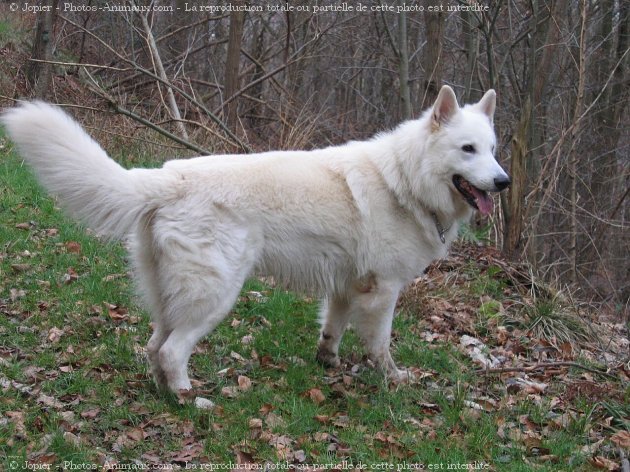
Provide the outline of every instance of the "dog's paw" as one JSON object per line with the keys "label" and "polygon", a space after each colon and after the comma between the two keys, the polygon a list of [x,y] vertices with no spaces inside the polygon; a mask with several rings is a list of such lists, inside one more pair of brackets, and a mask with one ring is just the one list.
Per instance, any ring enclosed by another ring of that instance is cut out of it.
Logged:
{"label": "dog's paw", "polygon": [[416,373],[411,369],[396,369],[396,370],[388,372],[387,376],[388,380],[395,384],[408,384],[414,382],[417,378]]}
{"label": "dog's paw", "polygon": [[158,390],[169,391],[168,383],[166,378],[163,372],[156,372],[154,371],[152,376],[155,384],[158,389]]}
{"label": "dog's paw", "polygon": [[320,348],[317,352],[316,358],[318,362],[326,367],[334,368],[338,368],[340,365],[340,360],[337,354],[329,350]]}

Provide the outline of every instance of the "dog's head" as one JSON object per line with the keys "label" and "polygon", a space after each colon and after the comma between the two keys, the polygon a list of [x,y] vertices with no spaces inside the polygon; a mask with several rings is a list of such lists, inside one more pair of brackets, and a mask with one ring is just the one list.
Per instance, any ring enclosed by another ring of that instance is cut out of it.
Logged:
{"label": "dog's head", "polygon": [[485,215],[491,214],[493,203],[487,192],[500,192],[510,185],[510,178],[495,159],[496,139],[493,124],[493,119],[496,103],[496,93],[490,89],[477,103],[460,108],[453,90],[448,86],[443,86],[440,91],[431,111],[430,119],[432,156],[439,156],[440,173],[448,182],[451,192]]}

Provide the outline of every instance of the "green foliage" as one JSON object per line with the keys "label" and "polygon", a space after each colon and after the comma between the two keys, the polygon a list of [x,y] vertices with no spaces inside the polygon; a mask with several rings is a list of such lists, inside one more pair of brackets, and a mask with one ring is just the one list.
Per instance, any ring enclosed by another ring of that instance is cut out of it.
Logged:
{"label": "green foliage", "polygon": [[475,266],[470,269],[471,279],[470,289],[472,294],[476,296],[488,296],[497,299],[505,298],[503,292],[507,285],[506,280],[500,276],[500,269],[492,267],[490,267],[483,273],[480,272],[478,268]]}
{"label": "green foliage", "polygon": [[499,317],[501,314],[501,303],[493,299],[483,302],[480,306],[478,312],[480,316],[486,320],[486,321],[490,319]]}
{"label": "green foliage", "polygon": [[562,299],[559,293],[552,296],[539,296],[534,299],[534,303],[525,307],[524,311],[525,317],[524,321],[526,329],[535,338],[561,343],[567,342],[572,343],[583,340],[587,340],[588,337],[585,324],[580,319]]}
{"label": "green foliage", "polygon": [[488,224],[484,226],[476,227],[470,224],[466,223],[460,226],[458,236],[461,241],[470,243],[479,244],[486,244],[490,243],[490,236],[492,229],[492,224]]}

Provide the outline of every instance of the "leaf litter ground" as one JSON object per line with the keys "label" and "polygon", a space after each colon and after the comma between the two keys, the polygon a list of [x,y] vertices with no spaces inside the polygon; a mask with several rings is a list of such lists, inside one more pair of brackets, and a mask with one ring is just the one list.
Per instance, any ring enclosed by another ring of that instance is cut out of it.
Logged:
{"label": "leaf litter ground", "polygon": [[0,333],[0,455],[4,468],[118,469],[123,468],[280,468],[347,470],[351,468],[402,470],[622,470],[630,447],[627,330],[618,313],[604,313],[534,279],[527,267],[506,262],[495,249],[468,244],[456,245],[450,257],[431,266],[401,297],[393,334],[394,355],[400,365],[411,366],[416,378],[407,385],[387,385],[369,363],[351,331],[342,342],[340,369],[326,370],[313,361],[317,336],[317,306],[313,300],[275,288],[271,280],[250,280],[229,318],[195,350],[191,364],[195,390],[187,399],[157,391],[147,371],[145,346],[151,332],[149,318],[135,303],[121,245],[105,243],[67,221],[4,144],[1,171]]}

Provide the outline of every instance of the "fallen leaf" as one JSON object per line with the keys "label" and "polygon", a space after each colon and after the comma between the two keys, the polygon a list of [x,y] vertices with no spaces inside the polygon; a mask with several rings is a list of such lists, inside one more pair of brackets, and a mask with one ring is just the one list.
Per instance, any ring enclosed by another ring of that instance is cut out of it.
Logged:
{"label": "fallen leaf", "polygon": [[21,289],[11,288],[9,294],[10,292],[10,299],[13,303],[14,302],[26,296],[27,292],[25,290]]}
{"label": "fallen leaf", "polygon": [[65,405],[61,402],[53,397],[44,394],[40,394],[38,398],[37,397],[37,402],[42,404],[47,407],[51,407],[53,408],[60,409],[64,408]]}
{"label": "fallen leaf", "polygon": [[108,309],[108,313],[111,319],[115,322],[120,322],[128,320],[129,316],[126,308],[115,305],[105,303]]}
{"label": "fallen leaf", "polygon": [[77,280],[78,280],[78,275],[76,271],[71,267],[69,267],[66,272],[61,278],[61,284],[67,285]]}
{"label": "fallen leaf", "polygon": [[546,389],[548,385],[544,383],[539,382],[535,382],[528,379],[517,377],[506,379],[506,386],[508,393],[515,393],[522,390],[526,393],[531,394],[538,394],[543,393]]}
{"label": "fallen leaf", "polygon": [[181,451],[174,453],[171,457],[171,461],[180,463],[184,463],[191,462],[198,457],[203,453],[204,447],[201,443],[197,442],[191,442],[184,447]]}
{"label": "fallen leaf", "polygon": [[80,254],[82,250],[81,244],[75,241],[69,241],[65,243],[65,245],[67,252],[76,254]]}
{"label": "fallen leaf", "polygon": [[25,424],[25,412],[21,411],[7,411],[3,414],[8,417],[11,422],[14,425],[15,431],[18,435],[26,437],[27,434]]}
{"label": "fallen leaf", "polygon": [[150,464],[154,464],[156,465],[161,463],[161,459],[159,454],[156,452],[149,452],[141,454],[141,458],[143,459]]}
{"label": "fallen leaf", "polygon": [[61,337],[64,333],[64,331],[63,330],[56,327],[53,327],[49,330],[47,338],[49,342],[53,343],[57,343],[61,338]]}
{"label": "fallen leaf", "polygon": [[269,442],[271,446],[275,447],[277,457],[280,459],[288,462],[293,460],[293,454],[292,447],[293,440],[289,436],[283,435],[274,435]]}
{"label": "fallen leaf", "polygon": [[374,439],[382,443],[389,444],[397,444],[397,442],[395,438],[391,435],[386,434],[385,432],[379,431],[374,435]]}
{"label": "fallen leaf", "polygon": [[25,272],[29,271],[32,267],[32,265],[31,264],[17,263],[15,264],[11,264],[11,267],[14,272],[19,273]]}
{"label": "fallen leaf", "polygon": [[314,403],[319,405],[327,399],[320,389],[316,388],[312,388],[306,392],[306,396],[308,396]]}
{"label": "fallen leaf", "polygon": [[293,451],[293,458],[294,462],[297,462],[301,464],[305,462],[306,460],[306,453],[302,450],[296,450],[298,451]]}
{"label": "fallen leaf", "polygon": [[238,465],[239,467],[233,469],[234,471],[247,470],[253,470],[257,469],[256,464],[252,455],[246,452],[238,450],[235,450],[235,465]]}
{"label": "fallen leaf", "polygon": [[350,423],[350,419],[346,414],[342,414],[338,413],[333,418],[332,424],[339,427],[344,428],[348,427]]}
{"label": "fallen leaf", "polygon": [[138,415],[148,415],[150,412],[146,405],[140,402],[135,402],[129,407],[129,411]]}
{"label": "fallen leaf", "polygon": [[130,439],[135,442],[138,442],[142,440],[146,437],[145,434],[144,430],[138,427],[125,431],[126,436]]}
{"label": "fallen leaf", "polygon": [[230,367],[231,368],[226,368],[219,371],[215,374],[221,377],[231,377],[234,373],[234,368]]}
{"label": "fallen leaf", "polygon": [[582,446],[580,450],[582,454],[590,456],[595,456],[596,453],[605,439],[603,438],[593,443]]}
{"label": "fallen leaf", "polygon": [[331,439],[332,435],[326,432],[316,432],[313,437],[313,439],[317,442],[327,442]]}
{"label": "fallen leaf", "polygon": [[330,416],[326,415],[317,415],[313,418],[317,421],[322,424],[326,424],[330,422]]}
{"label": "fallen leaf", "polygon": [[238,353],[234,351],[233,350],[230,354],[230,357],[235,360],[239,362],[244,364],[247,362],[245,358],[241,355]]}
{"label": "fallen leaf", "polygon": [[290,356],[288,360],[293,364],[297,366],[303,367],[307,366],[307,362],[303,359],[297,356]]}
{"label": "fallen leaf", "polygon": [[599,469],[607,470],[612,471],[620,470],[620,465],[617,463],[602,456],[598,456],[589,458],[589,463],[595,467]]}
{"label": "fallen leaf", "polygon": [[498,345],[503,346],[506,344],[509,338],[509,333],[506,327],[504,326],[499,326],[498,325],[496,334],[497,342]]}
{"label": "fallen leaf", "polygon": [[221,393],[223,397],[230,398],[236,398],[239,394],[240,392],[238,387],[234,386],[226,386],[221,389]]}
{"label": "fallen leaf", "polygon": [[58,462],[58,456],[53,453],[42,453],[44,454],[39,454],[29,458],[29,464],[36,464],[41,466],[36,469],[42,469],[41,465],[49,465],[44,469],[50,469],[49,466],[57,462]]}
{"label": "fallen leaf", "polygon": [[60,417],[65,421],[69,423],[74,423],[75,421],[75,413],[72,411],[63,411],[61,412],[60,413]]}
{"label": "fallen leaf", "polygon": [[266,416],[265,421],[266,423],[269,428],[279,427],[283,427],[287,424],[286,423],[283,418],[279,416],[274,413],[271,412]]}
{"label": "fallen leaf", "polygon": [[105,275],[102,279],[103,282],[107,282],[119,279],[126,278],[128,274],[124,273],[116,273],[114,274],[110,274],[106,276]]}
{"label": "fallen leaf", "polygon": [[63,433],[63,437],[65,441],[71,444],[76,447],[78,447],[81,445],[81,441],[79,437],[72,433],[72,432],[67,431]]}
{"label": "fallen leaf", "polygon": [[243,375],[239,375],[237,379],[238,386],[241,391],[246,391],[250,389],[252,385],[252,381],[248,377]]}
{"label": "fallen leaf", "polygon": [[623,430],[617,432],[609,438],[610,440],[617,445],[617,446],[630,451],[630,432]]}
{"label": "fallen leaf", "polygon": [[463,335],[460,339],[460,345],[468,356],[476,363],[485,368],[494,368],[500,366],[500,361],[496,357],[489,353],[489,349],[484,343],[477,339],[468,335]]}
{"label": "fallen leaf", "polygon": [[93,419],[97,417],[101,411],[100,408],[94,408],[81,412],[80,416],[85,419]]}
{"label": "fallen leaf", "polygon": [[249,428],[252,429],[262,429],[263,425],[262,419],[257,418],[253,418],[249,420]]}

